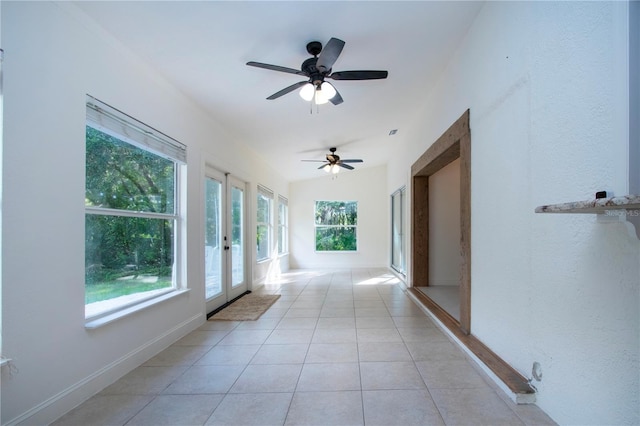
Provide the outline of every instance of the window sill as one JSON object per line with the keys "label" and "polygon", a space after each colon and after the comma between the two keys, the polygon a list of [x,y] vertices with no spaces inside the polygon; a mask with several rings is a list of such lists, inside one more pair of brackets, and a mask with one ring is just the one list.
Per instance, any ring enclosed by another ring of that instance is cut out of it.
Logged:
{"label": "window sill", "polygon": [[97,318],[92,318],[85,321],[85,329],[96,329],[128,316],[155,305],[182,295],[188,293],[190,289],[183,289],[170,292],[137,304]]}

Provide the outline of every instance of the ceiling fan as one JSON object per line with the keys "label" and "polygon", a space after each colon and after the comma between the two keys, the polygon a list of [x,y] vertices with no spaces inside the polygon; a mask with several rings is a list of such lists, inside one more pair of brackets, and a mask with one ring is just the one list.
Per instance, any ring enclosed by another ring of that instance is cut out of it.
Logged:
{"label": "ceiling fan", "polygon": [[324,163],[317,169],[324,169],[327,173],[331,172],[335,174],[339,172],[340,167],[350,170],[354,170],[354,167],[346,163],[361,163],[364,161],[361,159],[341,159],[336,153],[337,148],[333,147],[329,149],[331,153],[326,155],[326,160],[301,160],[307,162],[320,162]]}
{"label": "ceiling fan", "polygon": [[343,99],[334,86],[324,80],[328,78],[335,80],[361,80],[384,79],[388,76],[388,71],[365,70],[332,72],[332,68],[346,43],[338,38],[331,38],[324,48],[320,42],[312,41],[306,45],[307,52],[313,56],[302,63],[301,70],[251,61],[245,65],[303,76],[309,78],[289,86],[266,98],[271,101],[300,88],[300,96],[307,101],[314,101],[317,105],[329,102],[335,105],[342,103]]}

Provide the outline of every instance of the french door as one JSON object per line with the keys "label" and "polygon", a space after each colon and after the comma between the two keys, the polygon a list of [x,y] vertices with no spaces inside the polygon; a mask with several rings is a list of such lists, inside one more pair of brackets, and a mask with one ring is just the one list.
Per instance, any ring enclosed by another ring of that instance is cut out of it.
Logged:
{"label": "french door", "polygon": [[232,176],[207,167],[205,181],[205,263],[205,291],[207,312],[211,312],[222,305],[247,291],[246,254],[246,228],[245,224],[246,214],[246,183]]}

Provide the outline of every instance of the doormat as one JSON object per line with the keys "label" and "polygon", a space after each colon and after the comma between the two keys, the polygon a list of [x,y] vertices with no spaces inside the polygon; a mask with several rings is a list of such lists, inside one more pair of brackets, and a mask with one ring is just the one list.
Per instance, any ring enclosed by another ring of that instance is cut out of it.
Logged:
{"label": "doormat", "polygon": [[213,321],[217,320],[224,321],[253,321],[258,319],[270,307],[280,298],[280,295],[256,295],[252,293],[240,298],[223,309],[213,315],[209,319],[209,321]]}

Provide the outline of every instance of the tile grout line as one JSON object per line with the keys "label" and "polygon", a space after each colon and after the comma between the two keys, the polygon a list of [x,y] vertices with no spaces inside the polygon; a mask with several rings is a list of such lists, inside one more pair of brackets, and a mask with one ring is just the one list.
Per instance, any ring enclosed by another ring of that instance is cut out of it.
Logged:
{"label": "tile grout line", "polygon": [[362,424],[366,425],[365,405],[364,398],[364,393],[362,379],[362,362],[360,358],[360,347],[358,339],[358,332],[357,321],[355,311],[355,294],[353,294],[353,290],[354,286],[353,279],[351,283],[352,285],[353,302],[354,310],[354,321],[356,337],[356,348],[358,359],[358,369],[360,384],[360,393],[362,409]]}
{"label": "tile grout line", "polygon": [[[298,377],[292,393],[291,394],[291,398],[287,407],[286,415],[284,416],[283,425],[285,425],[289,417],[294,398],[295,398],[297,388],[299,384],[302,373],[310,349],[311,341],[310,339],[303,361],[302,365],[298,374]],[[301,293],[309,286],[309,282],[306,283]],[[298,299],[299,295],[295,298]],[[313,338],[313,332],[311,338]],[[317,328],[317,322],[316,325]]]}

